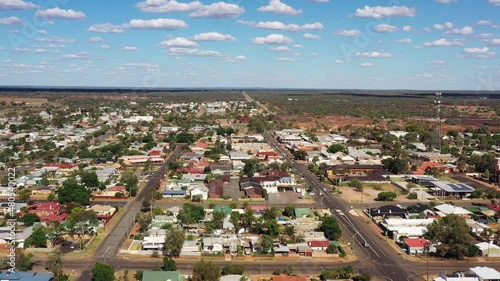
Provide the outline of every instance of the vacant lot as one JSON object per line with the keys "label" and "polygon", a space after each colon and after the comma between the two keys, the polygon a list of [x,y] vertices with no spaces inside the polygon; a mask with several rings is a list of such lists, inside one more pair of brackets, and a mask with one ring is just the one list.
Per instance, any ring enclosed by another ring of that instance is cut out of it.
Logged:
{"label": "vacant lot", "polygon": [[[348,186],[342,186],[337,189],[342,192],[341,197],[343,199],[347,202],[365,203],[369,203],[374,202],[380,192],[386,191],[390,191],[394,192],[399,195],[395,200],[397,202],[411,202],[412,200],[407,199],[405,195],[401,194],[401,190],[395,186],[391,184],[378,184],[376,185],[364,184],[363,192],[359,192]],[[377,189],[373,188],[377,185]],[[379,186],[381,190],[377,190]]]}

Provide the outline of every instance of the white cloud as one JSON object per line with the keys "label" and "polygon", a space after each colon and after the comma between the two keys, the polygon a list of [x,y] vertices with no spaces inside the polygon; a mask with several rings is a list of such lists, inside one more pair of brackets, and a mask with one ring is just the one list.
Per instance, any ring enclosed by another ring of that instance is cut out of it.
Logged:
{"label": "white cloud", "polygon": [[78,41],[74,39],[66,39],[56,36],[52,36],[50,37],[39,37],[35,38],[36,41],[41,42],[62,43],[74,43]]}
{"label": "white cloud", "polygon": [[393,56],[389,53],[380,53],[375,51],[373,52],[363,52],[365,53],[358,52],[354,55],[357,57],[372,58],[389,58]]}
{"label": "white cloud", "polygon": [[412,39],[408,38],[404,38],[406,39],[400,39],[395,41],[395,43],[400,44],[408,44],[412,42]]}
{"label": "white cloud", "polygon": [[245,12],[244,8],[234,4],[223,2],[217,2],[209,5],[205,5],[198,1],[194,1],[186,3],[181,3],[174,0],[146,0],[148,1],[141,2],[136,5],[141,11],[152,13],[164,13],[185,12],[189,12],[189,16],[193,18],[209,18],[222,19],[238,17]]}
{"label": "white cloud", "polygon": [[490,51],[488,47],[479,48],[475,47],[473,48],[464,48],[464,50],[463,52],[467,54],[489,54],[491,55],[496,53]]}
{"label": "white cloud", "polygon": [[482,34],[478,34],[477,37],[483,39],[490,38],[495,36],[495,34],[491,33],[480,33]]}
{"label": "white cloud", "polygon": [[425,28],[423,28],[423,32],[429,33],[427,32],[432,32],[432,29],[427,27]]}
{"label": "white cloud", "polygon": [[156,19],[151,19],[147,20],[137,19],[132,19],[129,23],[124,25],[124,27],[132,29],[146,29],[169,30],[175,30],[185,28],[188,26],[183,20],[173,19],[161,18]]}
{"label": "white cloud", "polygon": [[335,60],[335,63],[338,64],[343,64],[346,62],[342,60]]}
{"label": "white cloud", "polygon": [[201,50],[194,48],[173,47],[168,49],[168,51],[170,55],[181,56],[199,56],[214,57],[218,57],[223,56],[223,54],[217,51],[209,50]]}
{"label": "white cloud", "polygon": [[163,41],[160,44],[161,47],[184,47],[182,48],[191,47],[196,47],[198,44],[195,42],[183,37],[178,37],[169,40]]}
{"label": "white cloud", "polygon": [[51,19],[55,19],[76,20],[82,20],[86,18],[86,14],[80,11],[75,11],[70,9],[68,10],[61,9],[57,7],[56,8],[44,10],[40,10],[36,11],[35,16],[39,18]]}
{"label": "white cloud", "polygon": [[239,60],[246,60],[247,58],[245,56],[241,55],[234,57],[234,59]]}
{"label": "white cloud", "polygon": [[297,10],[290,6],[284,3],[283,3],[279,0],[270,0],[269,5],[260,7],[259,6],[258,11],[265,12],[270,12],[275,14],[296,15],[300,14],[304,11],[300,10]]}
{"label": "white cloud", "polygon": [[67,54],[62,57],[64,59],[89,59],[89,54],[83,51],[78,53]]}
{"label": "white cloud", "polygon": [[492,25],[492,21],[490,20],[479,20],[477,23],[477,25]]}
{"label": "white cloud", "polygon": [[359,35],[360,33],[360,31],[356,30],[348,30],[340,29],[342,30],[338,30],[335,34],[341,36],[354,37]]}
{"label": "white cloud", "polygon": [[498,39],[493,39],[488,42],[488,45],[493,46],[500,46],[500,38]]}
{"label": "white cloud", "polygon": [[278,21],[266,22],[260,22],[256,23],[251,21],[247,21],[239,20],[238,23],[250,26],[255,28],[273,30],[281,30],[293,32],[297,32],[309,30],[321,30],[325,27],[319,22],[309,23],[301,25],[293,24],[286,24]]}
{"label": "white cloud", "polygon": [[464,35],[468,35],[474,33],[473,28],[470,26],[464,26],[464,27],[460,29],[456,29],[456,28],[449,31],[445,32],[445,34],[449,34]]}
{"label": "white cloud", "polygon": [[270,48],[271,51],[276,52],[287,52],[292,50],[289,47],[285,46],[277,46],[279,47],[274,47]]}
{"label": "white cloud", "polygon": [[309,2],[316,3],[326,3],[330,1],[328,0],[308,0]]}
{"label": "white cloud", "polygon": [[0,10],[22,10],[35,9],[40,7],[30,2],[26,2],[22,0],[1,0],[0,3]]}
{"label": "white cloud", "polygon": [[87,40],[90,42],[95,42],[93,43],[99,42],[103,42],[104,40],[103,38],[96,36],[97,37],[92,37]]}
{"label": "white cloud", "polygon": [[237,40],[230,34],[222,34],[218,32],[204,32],[206,33],[201,33],[194,36],[193,37],[192,39],[195,41],[233,41]]}
{"label": "white cloud", "polygon": [[458,46],[462,46],[463,44],[462,42],[456,41],[448,41],[447,39],[443,38],[430,42],[426,42],[424,43],[424,47],[435,47],[433,46],[441,47]]}
{"label": "white cloud", "polygon": [[500,0],[488,0],[488,4],[489,3],[495,6],[500,6]]}
{"label": "white cloud", "polygon": [[17,48],[16,47],[15,52],[28,53],[46,54],[50,54],[57,53],[59,52],[56,50],[49,50],[41,48]]}
{"label": "white cloud", "polygon": [[133,46],[127,46],[123,47],[123,50],[126,51],[138,51],[139,49],[137,47]]}
{"label": "white cloud", "polygon": [[362,63],[358,66],[365,67],[372,67],[375,66],[371,63]]}
{"label": "white cloud", "polygon": [[105,44],[100,45],[96,46],[96,48],[103,49],[110,49],[111,47],[112,46]]}
{"label": "white cloud", "polygon": [[355,15],[359,17],[379,18],[392,17],[401,16],[412,17],[416,16],[416,9],[412,7],[402,6],[393,6],[389,7],[377,6],[374,7],[366,6],[363,8],[357,8]]}
{"label": "white cloud", "polygon": [[441,60],[438,60],[434,61],[427,62],[424,64],[433,65],[445,65],[446,63],[446,62]]}
{"label": "white cloud", "polygon": [[439,24],[434,24],[433,27],[438,30],[441,30],[445,28],[443,25]]}
{"label": "white cloud", "polygon": [[285,57],[284,57],[277,58],[277,61],[288,62],[292,62],[296,61],[292,58]]}
{"label": "white cloud", "polygon": [[144,2],[140,2],[136,5],[142,12],[158,13],[162,13],[185,12],[191,12],[196,10],[202,7],[203,5],[201,2],[197,1],[186,3],[180,3],[174,0],[148,0]]}
{"label": "white cloud", "polygon": [[234,18],[239,16],[245,12],[245,9],[235,4],[231,4],[223,2],[217,2],[210,5],[201,7],[188,15],[192,18],[204,18],[221,19]]}
{"label": "white cloud", "polygon": [[251,41],[256,44],[284,44],[292,42],[292,39],[286,36],[279,34],[271,34],[265,37],[257,37],[252,39]]}
{"label": "white cloud", "polygon": [[453,23],[449,22],[447,22],[443,25],[447,28],[450,29],[454,27]]}
{"label": "white cloud", "polygon": [[87,30],[92,32],[107,33],[124,33],[126,29],[124,27],[116,25],[114,25],[110,23],[106,23],[102,24],[95,24],[89,27]]}
{"label": "white cloud", "polygon": [[23,21],[19,18],[17,17],[8,17],[4,18],[0,18],[0,24],[7,25],[23,25]]}
{"label": "white cloud", "polygon": [[413,31],[413,27],[412,26],[406,25],[407,26],[403,26],[402,30],[405,32],[411,32]]}
{"label": "white cloud", "polygon": [[47,30],[38,30],[37,32],[40,34],[44,35],[48,34]]}
{"label": "white cloud", "polygon": [[386,24],[379,24],[374,27],[375,32],[380,33],[387,33],[394,32],[398,30],[398,28],[394,26]]}
{"label": "white cloud", "polygon": [[424,78],[432,78],[433,76],[432,74],[427,72],[422,72],[424,73],[420,73],[416,74],[417,77]]}
{"label": "white cloud", "polygon": [[300,44],[296,44],[291,46],[294,48],[303,48],[304,46]]}
{"label": "white cloud", "polygon": [[436,0],[437,3],[446,4],[452,3],[456,3],[458,1],[456,0]]}
{"label": "white cloud", "polygon": [[303,34],[303,38],[308,39],[316,40],[321,39],[321,36],[313,34],[308,33],[304,33],[306,34]]}

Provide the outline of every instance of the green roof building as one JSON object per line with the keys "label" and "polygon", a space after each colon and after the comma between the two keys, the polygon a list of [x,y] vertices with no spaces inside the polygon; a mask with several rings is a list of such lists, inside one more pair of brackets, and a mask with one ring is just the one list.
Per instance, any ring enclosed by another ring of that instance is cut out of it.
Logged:
{"label": "green roof building", "polygon": [[184,281],[184,276],[180,275],[180,271],[144,271],[143,274],[142,281],[169,281],[167,280],[174,281]]}
{"label": "green roof building", "polygon": [[295,208],[295,214],[296,218],[306,217],[311,214],[310,209],[310,208]]}

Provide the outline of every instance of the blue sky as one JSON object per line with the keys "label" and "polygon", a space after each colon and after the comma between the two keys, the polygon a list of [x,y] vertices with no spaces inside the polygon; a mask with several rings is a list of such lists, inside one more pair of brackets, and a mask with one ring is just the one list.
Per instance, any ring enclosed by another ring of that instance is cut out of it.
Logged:
{"label": "blue sky", "polygon": [[240,87],[385,89],[500,90],[500,0],[391,0],[383,1],[361,0],[230,0],[223,2],[200,0],[135,0],[0,0],[0,85],[155,87]]}

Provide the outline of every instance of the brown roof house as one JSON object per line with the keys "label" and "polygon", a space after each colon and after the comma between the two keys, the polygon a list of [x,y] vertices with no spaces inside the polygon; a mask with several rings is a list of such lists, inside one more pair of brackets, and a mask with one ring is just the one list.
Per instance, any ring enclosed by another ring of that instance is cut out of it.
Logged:
{"label": "brown roof house", "polygon": [[215,180],[211,180],[208,184],[209,191],[208,196],[210,198],[221,198],[223,195],[224,189],[223,184],[224,186],[224,183],[222,179],[213,179]]}

